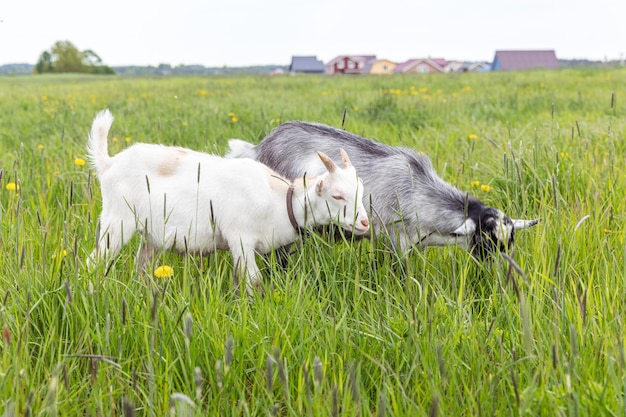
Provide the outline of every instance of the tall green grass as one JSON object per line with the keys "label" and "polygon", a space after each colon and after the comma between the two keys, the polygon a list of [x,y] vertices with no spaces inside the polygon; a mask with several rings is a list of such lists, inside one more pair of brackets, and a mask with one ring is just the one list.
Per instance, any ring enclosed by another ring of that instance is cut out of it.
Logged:
{"label": "tall green grass", "polygon": [[[139,78],[65,76],[0,78],[0,267],[0,406],[4,415],[355,415],[550,415],[569,416],[626,415],[626,387],[624,319],[626,297],[625,218],[626,211],[624,69],[591,69],[543,72],[376,77],[326,77],[322,76]],[[345,111],[345,129],[390,144],[408,146],[427,153],[443,178],[513,217],[543,219],[535,228],[518,232],[512,256],[519,271],[502,257],[482,266],[459,248],[436,248],[412,252],[406,261],[406,274],[400,273],[402,261],[377,240],[332,244],[323,236],[311,235],[281,268],[273,256],[258,260],[264,271],[264,293],[251,303],[232,289],[232,261],[226,252],[195,258],[161,253],[158,263],[173,266],[175,275],[167,279],[138,275],[135,263],[139,236],[123,249],[113,265],[87,270],[84,260],[93,249],[100,206],[99,183],[84,160],[86,136],[96,111],[109,107],[116,118],[108,145],[113,154],[136,142],[172,144],[223,154],[230,137],[258,141],[281,122],[299,119],[341,126]]]}

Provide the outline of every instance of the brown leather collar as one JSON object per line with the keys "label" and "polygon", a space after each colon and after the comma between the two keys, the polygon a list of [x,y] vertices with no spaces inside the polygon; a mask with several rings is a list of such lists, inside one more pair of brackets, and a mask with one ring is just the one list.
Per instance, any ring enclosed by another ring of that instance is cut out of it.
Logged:
{"label": "brown leather collar", "polygon": [[293,210],[293,199],[294,185],[292,182],[289,186],[286,196],[286,202],[288,217],[292,227],[297,231],[301,230],[295,218]]}

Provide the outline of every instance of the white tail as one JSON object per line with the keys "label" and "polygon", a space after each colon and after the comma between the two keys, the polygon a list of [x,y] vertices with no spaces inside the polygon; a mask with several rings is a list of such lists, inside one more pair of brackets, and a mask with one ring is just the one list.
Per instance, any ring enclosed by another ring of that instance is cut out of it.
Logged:
{"label": "white tail", "polygon": [[256,149],[253,144],[239,139],[230,139],[228,144],[229,146],[229,152],[224,156],[227,158],[247,158],[256,159],[257,155]]}
{"label": "white tail", "polygon": [[108,154],[108,133],[113,121],[113,117],[109,110],[105,109],[97,114],[92,124],[91,130],[89,134],[88,143],[88,153],[92,164],[98,173],[104,172],[110,163],[110,158]]}

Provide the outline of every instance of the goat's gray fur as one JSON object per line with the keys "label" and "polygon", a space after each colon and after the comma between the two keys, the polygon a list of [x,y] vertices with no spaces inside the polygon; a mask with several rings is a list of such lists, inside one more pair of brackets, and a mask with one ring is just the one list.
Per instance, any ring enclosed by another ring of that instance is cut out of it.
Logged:
{"label": "goat's gray fur", "polygon": [[289,179],[307,175],[316,175],[324,169],[316,154],[317,149],[327,153],[334,161],[339,159],[338,147],[343,147],[348,153],[364,184],[364,201],[375,233],[383,233],[389,236],[393,245],[403,253],[414,246],[420,247],[459,244],[480,258],[496,248],[503,249],[513,243],[515,230],[534,225],[539,220],[512,220],[500,211],[484,204],[441,179],[433,169],[430,159],[425,155],[408,148],[388,146],[336,128],[321,124],[293,121],[278,126],[256,146],[242,140],[234,139],[229,142],[230,151],[226,157],[245,157],[258,160]]}

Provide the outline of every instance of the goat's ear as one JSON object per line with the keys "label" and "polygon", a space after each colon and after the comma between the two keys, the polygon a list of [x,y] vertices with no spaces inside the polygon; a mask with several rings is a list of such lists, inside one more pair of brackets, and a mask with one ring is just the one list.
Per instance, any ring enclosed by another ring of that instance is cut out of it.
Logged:
{"label": "goat's ear", "polygon": [[343,163],[345,168],[352,166],[351,162],[348,156],[348,155],[343,148],[340,148],[340,152]]}
{"label": "goat's ear", "polygon": [[512,220],[514,229],[517,230],[522,229],[536,225],[541,219],[528,220],[514,219]]}
{"label": "goat's ear", "polygon": [[320,179],[316,184],[316,192],[318,196],[321,196],[324,189],[324,181]]}
{"label": "goat's ear", "polygon": [[472,219],[468,218],[463,224],[450,234],[456,236],[466,236],[474,234],[476,230],[476,225],[474,221]]}
{"label": "goat's ear", "polygon": [[317,152],[319,157],[322,161],[328,171],[328,172],[332,173],[337,169],[337,165],[325,154],[319,151]]}

